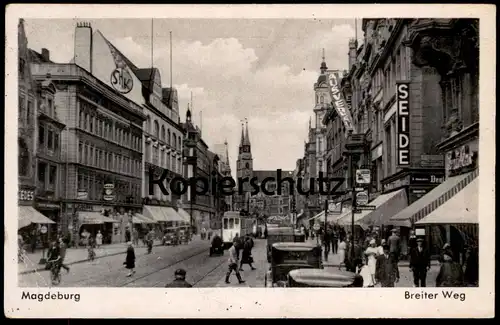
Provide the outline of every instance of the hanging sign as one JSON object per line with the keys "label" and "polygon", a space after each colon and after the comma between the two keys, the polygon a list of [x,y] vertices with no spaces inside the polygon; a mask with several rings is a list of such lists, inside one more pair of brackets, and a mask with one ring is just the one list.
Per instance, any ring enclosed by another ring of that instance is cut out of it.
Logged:
{"label": "hanging sign", "polygon": [[104,192],[103,199],[106,201],[111,201],[115,199],[114,190],[114,184],[105,184],[104,187]]}
{"label": "hanging sign", "polygon": [[346,137],[349,133],[349,132],[354,130],[352,119],[349,109],[348,105],[342,93],[341,89],[341,79],[340,72],[331,72],[328,77],[329,81],[329,86],[330,94],[332,98],[332,103],[338,114],[343,122],[346,129]]}
{"label": "hanging sign", "polygon": [[397,160],[398,166],[408,166],[410,163],[410,121],[409,98],[409,82],[405,81],[399,81],[396,83],[397,95],[396,93],[397,103]]}

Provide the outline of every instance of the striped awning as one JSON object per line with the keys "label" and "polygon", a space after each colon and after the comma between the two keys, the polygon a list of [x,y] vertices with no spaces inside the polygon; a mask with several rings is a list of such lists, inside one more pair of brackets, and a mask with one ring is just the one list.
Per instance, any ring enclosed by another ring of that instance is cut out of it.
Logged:
{"label": "striped awning", "polygon": [[135,224],[147,224],[158,223],[154,220],[152,219],[150,219],[141,214],[135,213],[132,218],[132,222]]}
{"label": "striped awning", "polygon": [[476,170],[465,174],[452,177],[449,178],[418,200],[392,217],[386,224],[396,226],[410,227],[417,222],[445,203],[461,190],[475,179],[478,177],[478,168]]}
{"label": "striped awning", "polygon": [[163,212],[160,206],[155,206],[145,205],[143,208],[143,214],[150,219],[151,219],[158,222],[165,222],[169,221],[166,216]]}
{"label": "striped awning", "polygon": [[25,227],[33,223],[36,224],[54,224],[55,222],[45,216],[34,208],[30,206],[18,206],[18,229]]}
{"label": "striped awning", "polygon": [[118,221],[111,218],[105,216],[99,212],[87,211],[79,211],[78,214],[78,219],[81,225],[99,224],[110,223],[117,223]]}
{"label": "striped awning", "polygon": [[[359,213],[354,213],[354,224],[360,226],[365,229],[370,225],[381,225],[376,223],[382,222],[384,216],[391,216],[391,207],[394,206],[395,208],[400,207],[403,203],[406,204],[406,195],[404,195],[404,189],[400,189],[400,190],[381,195],[370,202],[367,205],[376,207],[375,210],[363,210]],[[340,225],[345,226],[352,225],[352,214],[348,214],[343,216],[336,222]]]}
{"label": "striped awning", "polygon": [[472,182],[463,188],[460,192],[456,193],[453,197],[416,223],[416,225],[459,224],[478,224],[478,205],[479,197],[478,199],[479,187],[479,178],[475,178]]}
{"label": "striped awning", "polygon": [[[328,214],[327,218],[327,222],[337,222],[338,220],[346,215],[350,215],[350,213],[351,209],[345,209],[339,214]],[[317,220],[320,222],[324,222],[325,211],[322,211],[308,220]]]}
{"label": "striped awning", "polygon": [[184,209],[180,208],[178,208],[178,211],[177,211],[180,216],[184,219],[184,222],[189,223],[191,223],[191,217]]}
{"label": "striped awning", "polygon": [[161,207],[162,211],[166,216],[168,221],[184,222],[185,221],[184,219],[174,208],[170,207]]}

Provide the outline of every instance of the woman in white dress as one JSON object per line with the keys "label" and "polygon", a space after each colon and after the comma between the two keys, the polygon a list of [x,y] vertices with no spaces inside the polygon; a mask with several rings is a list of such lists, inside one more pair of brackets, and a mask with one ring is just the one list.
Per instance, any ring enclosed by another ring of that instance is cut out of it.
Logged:
{"label": "woman in white dress", "polygon": [[376,259],[379,254],[379,250],[376,246],[376,240],[372,239],[369,243],[370,246],[366,249],[365,254],[367,261],[368,268],[372,279],[372,281],[375,285],[376,282],[375,280],[376,264]]}
{"label": "woman in white dress", "polygon": [[343,238],[339,240],[341,241],[340,242],[338,246],[339,262],[339,270],[340,270],[342,265],[346,266],[345,265],[346,250],[347,246],[347,245]]}
{"label": "woman in white dress", "polygon": [[100,230],[98,230],[98,232],[96,236],[96,245],[98,249],[102,244],[103,242],[103,236]]}
{"label": "woman in white dress", "polygon": [[363,261],[357,266],[356,273],[362,277],[363,279],[363,287],[374,287],[374,283],[372,275],[371,275],[369,267],[367,263],[367,259],[363,259]]}

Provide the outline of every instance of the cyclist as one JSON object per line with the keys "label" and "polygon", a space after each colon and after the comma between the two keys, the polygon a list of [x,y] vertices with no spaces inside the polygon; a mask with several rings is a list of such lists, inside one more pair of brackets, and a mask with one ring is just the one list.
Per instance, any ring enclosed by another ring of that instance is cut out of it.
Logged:
{"label": "cyclist", "polygon": [[60,274],[61,262],[59,242],[55,241],[51,243],[51,247],[48,252],[48,258],[47,263],[49,264],[52,275],[52,277],[53,283],[55,279],[60,279]]}

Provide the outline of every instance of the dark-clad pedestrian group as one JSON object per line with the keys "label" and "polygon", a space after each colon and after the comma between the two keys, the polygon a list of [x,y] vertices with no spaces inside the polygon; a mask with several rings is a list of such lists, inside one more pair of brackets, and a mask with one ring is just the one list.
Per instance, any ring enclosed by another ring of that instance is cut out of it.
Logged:
{"label": "dark-clad pedestrian group", "polygon": [[[393,287],[400,281],[400,273],[399,266],[401,258],[407,258],[409,262],[409,268],[412,273],[414,287],[426,287],[428,282],[427,274],[431,267],[431,254],[422,237],[418,238],[412,230],[406,242],[403,242],[396,229],[392,229],[389,236],[383,239],[378,231],[369,231],[363,236],[359,236],[352,245],[352,236],[347,234],[342,227],[328,225],[326,230],[321,226],[316,235],[320,238],[323,246],[324,258],[327,262],[330,252],[338,254],[339,262],[339,269],[343,267],[362,276],[364,287]],[[445,244],[439,255],[439,272],[435,280],[435,287],[461,287],[478,285],[478,247],[473,243],[468,246],[464,255],[458,256],[457,249],[453,250],[450,244]],[[301,232],[308,233],[307,229],[301,228]],[[403,252],[402,247],[408,248],[407,253]]]}

